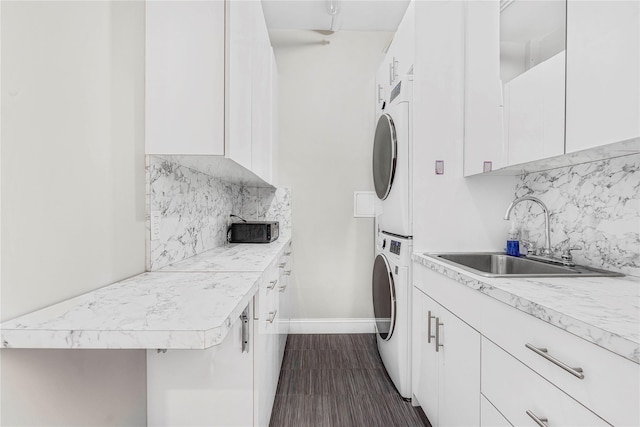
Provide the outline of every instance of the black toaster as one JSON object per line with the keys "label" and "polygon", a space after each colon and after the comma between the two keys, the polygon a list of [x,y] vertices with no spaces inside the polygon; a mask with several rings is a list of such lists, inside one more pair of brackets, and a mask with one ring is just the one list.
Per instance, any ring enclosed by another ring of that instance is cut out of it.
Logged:
{"label": "black toaster", "polygon": [[279,235],[279,221],[248,221],[246,222],[242,222],[232,223],[229,230],[228,239],[230,243],[269,243],[278,239]]}

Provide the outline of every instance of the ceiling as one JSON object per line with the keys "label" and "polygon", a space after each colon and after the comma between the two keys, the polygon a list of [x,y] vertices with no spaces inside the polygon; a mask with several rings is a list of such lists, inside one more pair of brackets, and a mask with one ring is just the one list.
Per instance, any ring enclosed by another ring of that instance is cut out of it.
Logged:
{"label": "ceiling", "polygon": [[[410,0],[340,0],[339,5],[339,12],[335,17],[333,31],[386,31],[395,32],[409,4]],[[330,30],[332,19],[328,12],[328,4],[330,0],[262,0],[263,9],[268,29],[273,30]]]}

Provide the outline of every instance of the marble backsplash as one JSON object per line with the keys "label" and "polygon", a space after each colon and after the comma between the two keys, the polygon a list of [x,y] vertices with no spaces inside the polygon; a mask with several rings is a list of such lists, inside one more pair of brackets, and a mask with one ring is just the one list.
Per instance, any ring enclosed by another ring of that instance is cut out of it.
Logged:
{"label": "marble backsplash", "polygon": [[[556,257],[560,256],[563,249],[569,246],[582,248],[572,252],[575,263],[616,271],[635,276],[640,276],[640,154],[626,156],[522,175],[516,186],[515,196],[533,195],[545,203],[550,213],[551,245]],[[521,239],[532,241],[538,249],[544,247],[544,216],[539,206],[524,201],[516,207],[512,215],[522,227]]]}
{"label": "marble backsplash", "polygon": [[[167,160],[148,155],[146,168],[147,184],[147,271],[153,271],[198,254],[204,251],[227,244],[227,226],[236,219],[230,217],[230,213],[250,220],[276,220],[280,222],[281,233],[291,229],[291,201],[290,190],[283,188],[254,188],[226,182],[222,180]],[[160,216],[159,238],[151,240],[150,214],[157,211]]]}

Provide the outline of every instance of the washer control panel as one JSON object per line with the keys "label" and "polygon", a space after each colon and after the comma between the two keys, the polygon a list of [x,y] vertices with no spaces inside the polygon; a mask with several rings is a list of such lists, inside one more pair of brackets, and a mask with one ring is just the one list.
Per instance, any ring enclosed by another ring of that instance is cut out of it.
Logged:
{"label": "washer control panel", "polygon": [[389,251],[397,255],[400,255],[401,247],[401,242],[393,240],[391,240],[390,245]]}

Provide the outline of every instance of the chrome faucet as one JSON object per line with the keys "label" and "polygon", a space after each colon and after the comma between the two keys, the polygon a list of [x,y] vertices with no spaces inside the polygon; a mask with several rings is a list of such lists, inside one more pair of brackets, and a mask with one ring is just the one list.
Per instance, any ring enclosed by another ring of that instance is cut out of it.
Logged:
{"label": "chrome faucet", "polygon": [[516,205],[521,202],[528,200],[537,203],[542,209],[545,216],[545,229],[546,233],[545,238],[545,247],[542,251],[542,255],[549,258],[551,257],[550,236],[550,228],[549,213],[547,208],[542,201],[537,198],[530,196],[524,196],[515,199],[508,207],[503,220],[509,220],[511,212]]}

